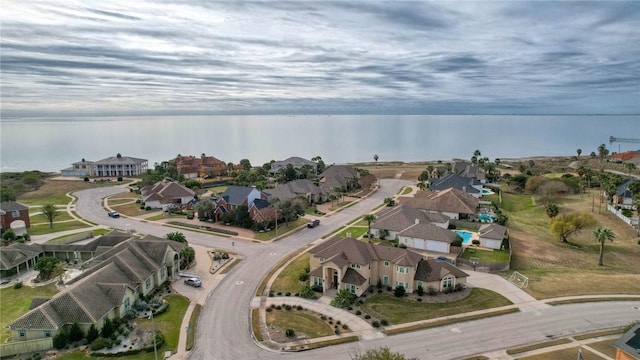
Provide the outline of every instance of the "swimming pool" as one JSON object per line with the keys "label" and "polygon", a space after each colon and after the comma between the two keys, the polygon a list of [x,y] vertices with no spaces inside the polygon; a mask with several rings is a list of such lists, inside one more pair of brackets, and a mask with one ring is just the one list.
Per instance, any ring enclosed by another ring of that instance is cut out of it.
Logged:
{"label": "swimming pool", "polygon": [[481,194],[484,195],[490,195],[495,193],[493,191],[489,189],[484,188],[481,190]]}
{"label": "swimming pool", "polygon": [[473,237],[474,233],[468,231],[460,230],[456,230],[455,233],[460,236],[463,240],[462,244],[465,245],[469,245],[471,242],[471,238]]}
{"label": "swimming pool", "polygon": [[486,223],[490,223],[494,221],[493,215],[491,214],[486,213],[482,213],[478,215],[478,220],[481,222]]}

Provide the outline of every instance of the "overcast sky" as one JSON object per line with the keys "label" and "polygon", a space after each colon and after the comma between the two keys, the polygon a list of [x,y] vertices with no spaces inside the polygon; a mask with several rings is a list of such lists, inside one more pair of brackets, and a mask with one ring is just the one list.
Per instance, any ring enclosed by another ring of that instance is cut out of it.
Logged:
{"label": "overcast sky", "polygon": [[533,114],[640,114],[640,1],[583,1],[421,2],[393,1],[310,2],[304,1],[227,2],[186,0],[182,2],[127,0],[92,1],[74,0],[46,1],[2,0],[1,23],[1,115],[7,116],[242,113],[259,114]]}

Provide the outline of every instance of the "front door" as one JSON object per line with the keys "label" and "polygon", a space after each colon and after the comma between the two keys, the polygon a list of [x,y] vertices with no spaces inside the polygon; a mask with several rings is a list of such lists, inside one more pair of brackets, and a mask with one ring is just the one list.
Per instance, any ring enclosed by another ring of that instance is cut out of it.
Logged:
{"label": "front door", "polygon": [[333,286],[336,290],[338,287],[338,276],[337,271],[334,271],[333,278]]}

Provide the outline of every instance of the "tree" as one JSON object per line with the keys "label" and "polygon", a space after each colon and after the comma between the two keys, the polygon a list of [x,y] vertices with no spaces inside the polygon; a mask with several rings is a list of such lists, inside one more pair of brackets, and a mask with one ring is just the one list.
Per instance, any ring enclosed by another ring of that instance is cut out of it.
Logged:
{"label": "tree", "polygon": [[43,280],[47,280],[58,275],[59,271],[58,266],[60,264],[60,260],[58,258],[49,256],[45,256],[38,259],[36,265],[34,266],[34,270],[39,271],[38,277]]}
{"label": "tree", "polygon": [[101,336],[106,339],[110,338],[116,329],[112,321],[109,317],[105,317],[100,333]]}
{"label": "tree", "polygon": [[381,348],[377,348],[368,350],[363,354],[357,354],[351,356],[351,360],[406,360],[406,357],[402,353],[393,352],[387,347],[383,347]]}
{"label": "tree", "polygon": [[49,228],[53,228],[53,224],[54,218],[58,216],[60,214],[59,213],[57,209],[53,203],[45,203],[41,208],[42,215],[49,223]]}
{"label": "tree", "polygon": [[228,162],[230,163],[227,163],[227,170],[228,176],[231,176],[233,172],[234,168],[234,164],[232,162]]}
{"label": "tree", "polygon": [[427,173],[427,179],[432,176],[434,170],[434,166],[430,165],[428,165],[426,169]]}
{"label": "tree", "polygon": [[311,159],[311,161],[316,163],[317,165],[317,172],[318,174],[323,172],[326,166],[324,162],[320,156],[316,156]]}
{"label": "tree", "polygon": [[593,232],[594,238],[595,236],[596,241],[600,243],[599,257],[599,261],[598,266],[604,266],[603,261],[604,249],[605,241],[609,241],[613,242],[615,235],[611,229],[604,227],[597,227]]}
{"label": "tree", "polygon": [[380,157],[376,154],[374,154],[373,158],[376,163],[377,163],[377,162],[379,158]]}
{"label": "tree", "polygon": [[477,149],[473,152],[473,156],[476,156],[474,157],[479,158],[481,155],[481,151]]}
{"label": "tree", "polygon": [[16,236],[15,232],[11,229],[7,229],[2,235],[2,239],[8,241],[14,241],[16,240]]}
{"label": "tree", "polygon": [[342,289],[337,292],[337,293],[331,303],[332,306],[340,308],[345,308],[353,304],[353,303],[355,299],[355,295],[351,293],[348,289]]}
{"label": "tree", "polygon": [[181,269],[185,269],[192,263],[195,258],[195,252],[193,248],[189,246],[185,246],[181,251],[181,262],[180,267]]}
{"label": "tree", "polygon": [[82,330],[77,322],[74,322],[69,329],[68,338],[69,342],[75,342],[80,340],[84,338],[85,336],[84,332]]}
{"label": "tree", "polygon": [[186,244],[187,242],[185,235],[182,233],[177,231],[175,232],[167,233],[165,236],[166,239]]}
{"label": "tree", "polygon": [[246,171],[249,171],[251,168],[252,167],[250,161],[247,159],[241,159],[240,162],[241,167]]}
{"label": "tree", "polygon": [[99,333],[95,325],[93,324],[92,323],[87,332],[86,339],[89,344],[99,337]]}
{"label": "tree", "polygon": [[364,215],[363,218],[368,224],[368,231],[367,233],[370,237],[371,233],[371,223],[376,221],[376,216],[373,214],[366,214],[368,215]]}
{"label": "tree", "polygon": [[549,218],[553,218],[557,216],[559,212],[559,208],[558,208],[557,204],[553,203],[549,203],[545,205],[545,211]]}
{"label": "tree", "polygon": [[598,155],[600,158],[602,163],[603,161],[604,163],[604,158],[609,154],[609,150],[607,149],[605,144],[600,144],[597,149],[598,151]]}
{"label": "tree", "polygon": [[426,181],[430,178],[430,174],[432,174],[427,170],[424,171],[423,170],[419,176],[418,177],[418,181],[419,179],[420,183],[424,183]]}
{"label": "tree", "polygon": [[552,233],[565,243],[567,243],[569,236],[580,231],[585,228],[590,227],[595,225],[595,220],[591,214],[587,213],[569,213],[559,215],[552,219],[550,223],[550,229]]}
{"label": "tree", "polygon": [[195,207],[195,211],[198,213],[198,217],[202,219],[208,219],[213,218],[213,214],[215,210],[215,207],[213,202],[207,199],[206,200],[202,200],[197,203]]}
{"label": "tree", "polygon": [[624,164],[624,168],[628,170],[629,175],[631,175],[632,171],[636,170],[636,165],[633,163],[632,163],[629,162]]}
{"label": "tree", "polygon": [[579,159],[582,152],[582,149],[579,148],[576,150],[578,159]]}
{"label": "tree", "polygon": [[11,189],[3,186],[0,190],[0,202],[16,201],[16,197],[15,195]]}

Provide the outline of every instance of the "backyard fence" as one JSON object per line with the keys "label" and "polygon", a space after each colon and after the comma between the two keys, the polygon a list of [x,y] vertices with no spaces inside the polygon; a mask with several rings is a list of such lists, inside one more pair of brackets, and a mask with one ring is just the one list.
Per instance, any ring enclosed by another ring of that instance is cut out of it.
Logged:
{"label": "backyard fence", "polygon": [[[462,253],[460,253],[456,260],[456,266],[465,269],[473,270],[483,272],[493,272],[506,271],[510,270],[510,264],[512,256],[512,252],[510,244],[509,240],[509,261],[497,263],[482,261],[482,259],[476,258],[478,262],[474,265],[471,259],[467,259],[462,257]],[[478,251],[484,251],[483,249]]]}
{"label": "backyard fence", "polygon": [[52,337],[37,339],[0,344],[0,357],[3,358],[23,354],[42,351],[47,350],[53,348]]}
{"label": "backyard fence", "polygon": [[449,223],[452,225],[456,226],[456,228],[460,227],[470,229],[476,230],[476,231],[484,224],[479,222],[474,222],[463,220],[450,219]]}
{"label": "backyard fence", "polygon": [[622,211],[617,209],[613,206],[612,205],[608,205],[607,207],[609,211],[616,215],[616,216],[629,225],[633,227],[634,226],[638,226],[639,222],[639,219],[637,219],[629,218],[622,214]]}

